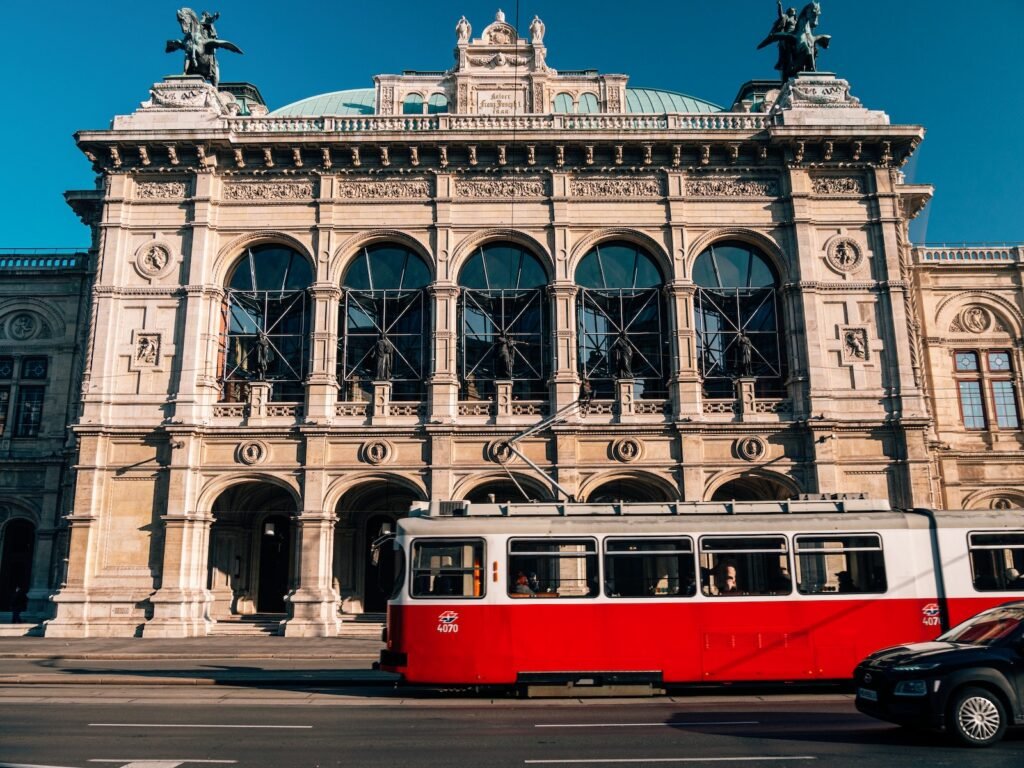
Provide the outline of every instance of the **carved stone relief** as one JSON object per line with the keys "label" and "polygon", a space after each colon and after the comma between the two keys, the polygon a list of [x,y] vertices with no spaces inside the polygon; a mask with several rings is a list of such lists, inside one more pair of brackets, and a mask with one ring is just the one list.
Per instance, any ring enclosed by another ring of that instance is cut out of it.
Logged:
{"label": "carved stone relief", "polygon": [[184,199],[188,193],[187,183],[183,181],[153,181],[149,182],[137,182],[135,188],[136,198],[161,200],[176,199]]}
{"label": "carved stone relief", "polygon": [[167,273],[172,264],[171,249],[167,244],[159,241],[152,241],[144,244],[136,250],[134,265],[137,272],[142,276],[148,278],[153,278],[161,276]]}
{"label": "carved stone relief", "polygon": [[136,367],[152,367],[157,365],[159,360],[161,339],[160,334],[150,333],[137,333],[135,336],[135,347],[133,355],[133,362]]}
{"label": "carved stone relief", "polygon": [[960,323],[964,331],[969,333],[978,334],[988,331],[992,325],[992,315],[984,308],[976,305],[972,305],[962,310],[959,315]]}
{"label": "carved stone relief", "polygon": [[619,178],[617,179],[573,179],[570,183],[570,195],[577,197],[654,197],[662,195],[662,184],[657,178]]}
{"label": "carved stone relief", "polygon": [[747,461],[755,461],[764,458],[767,453],[767,444],[765,440],[756,436],[748,436],[737,440],[734,445],[734,448],[736,456]]}
{"label": "carved stone relief", "polygon": [[472,198],[503,198],[542,197],[546,194],[545,181],[538,179],[505,180],[497,179],[486,180],[455,180],[455,193],[457,197]]}
{"label": "carved stone relief", "polygon": [[252,440],[241,443],[238,447],[236,457],[239,462],[248,465],[253,465],[262,463],[266,461],[269,455],[269,448],[265,442],[257,440]]}
{"label": "carved stone relief", "polygon": [[26,312],[20,312],[13,316],[8,322],[8,336],[12,339],[19,341],[24,341],[35,337],[39,331],[39,323],[34,314]]}
{"label": "carved stone relief", "polygon": [[501,464],[505,464],[513,460],[514,455],[507,441],[503,440],[497,440],[489,443],[486,449],[486,454],[488,459],[493,462]]}
{"label": "carved stone relief", "polygon": [[844,362],[866,362],[869,354],[867,328],[861,327],[844,327],[840,329],[842,345],[842,357]]}
{"label": "carved stone relief", "polygon": [[265,200],[303,200],[312,198],[314,191],[313,183],[309,181],[303,182],[236,182],[224,184],[223,196],[225,200],[240,200],[244,201]]}
{"label": "carved stone relief", "polygon": [[614,441],[611,446],[611,451],[614,458],[619,461],[625,463],[630,463],[639,459],[643,453],[643,445],[639,440],[632,438],[621,438]]}
{"label": "carved stone relief", "polygon": [[426,180],[412,180],[408,181],[357,181],[338,184],[336,196],[341,199],[406,199],[427,198],[431,195],[430,183]]}
{"label": "carved stone relief", "polygon": [[850,273],[860,267],[864,259],[863,251],[858,243],[850,237],[840,236],[831,239],[825,246],[827,265],[839,273]]}
{"label": "carved stone relief", "polygon": [[818,195],[861,195],[865,193],[865,183],[863,177],[859,176],[821,176],[812,178],[812,188],[814,193]]}
{"label": "carved stone relief", "polygon": [[394,456],[394,449],[392,445],[389,441],[377,439],[365,442],[361,447],[360,452],[362,460],[367,463],[374,465],[379,465],[388,461]]}
{"label": "carved stone relief", "polygon": [[686,183],[686,193],[693,196],[714,197],[773,197],[779,195],[779,185],[777,179],[747,179],[735,177],[733,178],[706,178],[688,179]]}

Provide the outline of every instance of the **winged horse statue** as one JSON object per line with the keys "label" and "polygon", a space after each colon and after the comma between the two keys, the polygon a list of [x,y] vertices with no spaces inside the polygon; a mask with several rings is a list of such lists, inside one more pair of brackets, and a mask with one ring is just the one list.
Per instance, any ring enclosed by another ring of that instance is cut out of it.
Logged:
{"label": "winged horse statue", "polygon": [[761,49],[772,43],[779,43],[779,60],[776,67],[781,72],[783,81],[787,81],[801,72],[811,72],[816,71],[817,48],[828,48],[831,39],[831,35],[816,35],[814,31],[820,19],[821,11],[820,1],[815,0],[806,5],[793,21],[792,8],[787,14],[783,14],[779,2],[779,19],[769,34],[757,48]]}
{"label": "winged horse statue", "polygon": [[219,13],[210,14],[204,11],[200,19],[191,8],[180,8],[176,14],[184,36],[181,40],[168,40],[166,44],[166,52],[170,53],[176,50],[183,50],[185,54],[184,75],[199,75],[216,87],[219,81],[219,69],[215,53],[219,47],[239,54],[243,51],[233,43],[218,38],[214,25],[219,17]]}

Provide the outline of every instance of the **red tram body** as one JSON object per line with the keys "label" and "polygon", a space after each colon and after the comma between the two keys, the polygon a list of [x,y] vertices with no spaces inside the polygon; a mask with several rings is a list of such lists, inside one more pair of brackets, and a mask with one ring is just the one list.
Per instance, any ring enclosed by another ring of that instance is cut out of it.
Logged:
{"label": "red tram body", "polygon": [[848,679],[863,656],[886,645],[927,640],[980,610],[1024,595],[1024,581],[1012,575],[1024,569],[1024,519],[1019,511],[957,512],[893,512],[884,501],[821,501],[594,505],[434,503],[399,522],[394,544],[398,576],[388,611],[382,669],[399,673],[407,683],[497,685],[591,682],[665,684]]}

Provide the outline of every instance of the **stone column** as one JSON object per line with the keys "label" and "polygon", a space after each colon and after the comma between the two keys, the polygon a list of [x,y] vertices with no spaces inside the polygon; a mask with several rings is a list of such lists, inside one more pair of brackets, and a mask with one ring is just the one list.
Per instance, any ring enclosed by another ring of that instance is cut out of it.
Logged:
{"label": "stone column", "polygon": [[337,368],[338,318],[341,293],[337,286],[332,284],[316,283],[310,291],[314,303],[310,375],[307,382],[305,420],[321,423],[329,422],[334,418],[339,386],[336,374]]}
{"label": "stone column", "polygon": [[292,608],[290,617],[284,625],[284,636],[317,637],[336,636],[339,628],[338,609],[339,597],[333,586],[334,531],[338,518],[331,512],[318,510],[304,510],[294,521],[299,559],[299,587],[288,597]]}
{"label": "stone column", "polygon": [[89,575],[88,571],[89,551],[92,547],[93,529],[97,519],[94,515],[84,512],[67,516],[69,531],[68,564],[65,582],[52,598],[56,608],[56,617],[44,623],[44,634],[48,637],[89,637],[88,597],[89,593]]}
{"label": "stone column", "polygon": [[457,304],[460,291],[454,283],[437,283],[429,288],[434,300],[434,330],[433,334],[434,372],[429,385],[429,420],[441,423],[454,423],[458,412],[459,384],[457,369]]}
{"label": "stone column", "polygon": [[697,419],[702,415],[701,383],[698,365],[697,340],[694,325],[694,309],[693,304],[695,288],[690,282],[676,281],[664,287],[668,308],[667,324],[672,330],[671,346],[672,364],[670,395],[672,399],[674,419],[681,420],[686,418]]}
{"label": "stone column", "polygon": [[163,560],[161,571],[161,587],[151,598],[153,617],[143,628],[143,637],[176,638],[201,637],[207,635],[208,623],[205,616],[207,597],[205,582],[208,548],[203,545],[208,539],[207,533],[213,518],[182,514],[168,514],[161,517],[164,527]]}
{"label": "stone column", "polygon": [[577,356],[578,350],[576,308],[576,299],[579,289],[575,284],[558,281],[549,287],[549,295],[553,304],[553,325],[554,329],[553,372],[551,379],[551,413],[556,413],[578,399],[580,382],[577,372],[578,368]]}

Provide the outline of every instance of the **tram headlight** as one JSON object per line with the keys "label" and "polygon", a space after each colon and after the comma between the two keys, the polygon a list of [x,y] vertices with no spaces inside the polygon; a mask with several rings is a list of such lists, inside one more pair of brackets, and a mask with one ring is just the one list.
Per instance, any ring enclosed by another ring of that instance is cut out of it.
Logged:
{"label": "tram headlight", "polygon": [[892,671],[903,673],[914,673],[934,670],[941,665],[938,663],[918,663],[914,664],[895,666]]}
{"label": "tram headlight", "polygon": [[927,688],[926,681],[922,680],[908,680],[899,682],[894,689],[894,695],[899,696],[925,696],[927,693]]}

